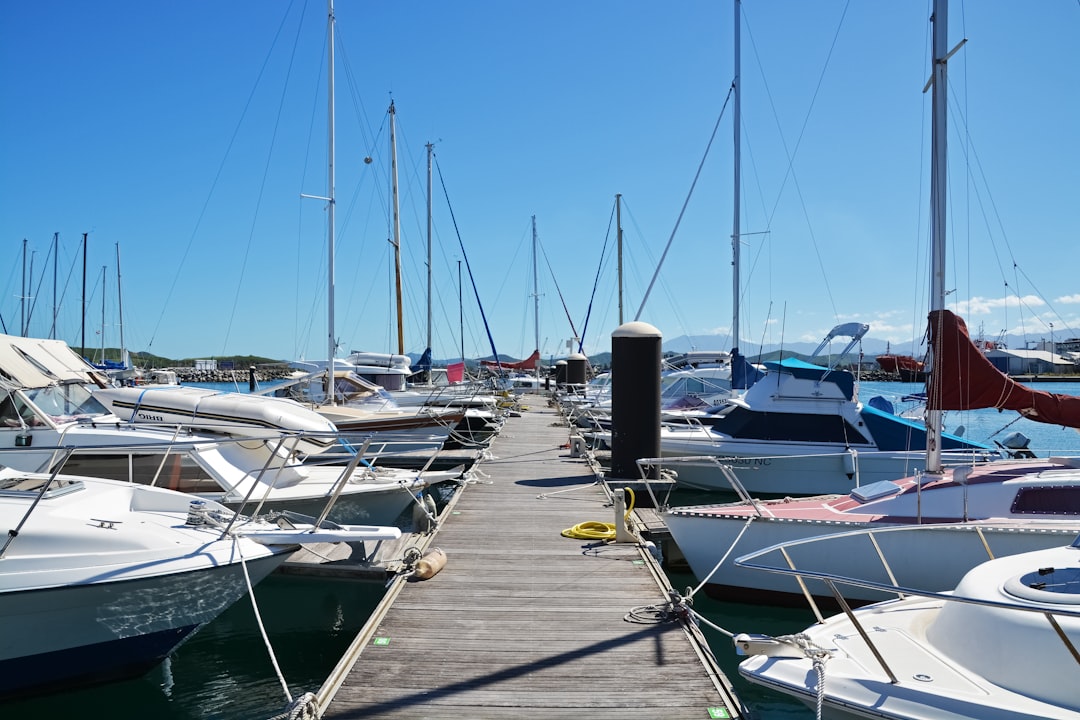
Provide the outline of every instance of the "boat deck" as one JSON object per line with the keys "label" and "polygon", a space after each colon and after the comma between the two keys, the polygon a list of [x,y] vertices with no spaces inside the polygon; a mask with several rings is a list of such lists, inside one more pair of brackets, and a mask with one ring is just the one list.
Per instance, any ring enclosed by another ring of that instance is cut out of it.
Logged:
{"label": "boat deck", "polygon": [[635,543],[608,543],[563,537],[561,531],[586,521],[614,522],[614,512],[605,489],[584,459],[570,458],[567,426],[555,410],[537,407],[510,418],[491,446],[492,457],[479,465],[477,477],[452,498],[428,544],[443,549],[448,561],[440,573],[424,581],[399,577],[392,582],[383,601],[317,694],[324,718],[502,718],[526,716],[548,718],[739,718],[738,703],[697,629],[667,615],[667,580],[647,550]]}

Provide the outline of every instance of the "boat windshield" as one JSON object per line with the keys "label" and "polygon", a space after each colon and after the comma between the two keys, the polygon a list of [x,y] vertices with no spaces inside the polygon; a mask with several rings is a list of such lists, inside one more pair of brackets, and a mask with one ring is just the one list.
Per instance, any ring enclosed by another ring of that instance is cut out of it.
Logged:
{"label": "boat windshield", "polygon": [[38,410],[51,418],[53,422],[60,424],[75,421],[80,419],[108,415],[109,411],[93,396],[89,388],[81,384],[73,383],[63,384],[24,390],[25,394]]}

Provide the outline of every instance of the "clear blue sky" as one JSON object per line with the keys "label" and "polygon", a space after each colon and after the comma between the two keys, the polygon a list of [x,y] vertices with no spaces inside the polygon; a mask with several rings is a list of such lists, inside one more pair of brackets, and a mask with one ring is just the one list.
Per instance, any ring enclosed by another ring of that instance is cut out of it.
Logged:
{"label": "clear blue sky", "polygon": [[[460,350],[457,272],[459,231],[499,352],[522,358],[535,347],[530,217],[535,215],[540,246],[540,348],[545,356],[563,353],[571,331],[563,303],[580,333],[592,298],[585,351],[605,351],[618,321],[612,216],[615,193],[624,196],[624,321],[633,320],[681,210],[717,119],[720,128],[642,317],[669,338],[728,333],[731,322],[732,114],[723,109],[733,71],[731,2],[365,2],[337,0],[337,334],[342,350],[397,351],[390,232],[388,103],[396,102],[407,352],[420,352],[426,343],[426,142],[434,142],[437,167],[434,201],[435,357],[455,357]],[[58,336],[77,346],[81,339],[82,233],[89,232],[86,344],[108,346],[120,345],[115,256],[119,246],[125,345],[171,357],[252,354],[281,358],[326,358],[326,243],[324,203],[299,196],[326,194],[325,3],[281,0],[9,3],[0,20],[0,246],[7,270],[0,274],[0,315],[13,334],[20,326],[24,238],[32,256],[30,335],[51,333],[53,233],[60,232]],[[818,340],[835,324],[856,319],[871,324],[871,337],[902,344],[920,336],[925,315],[929,112],[929,2],[750,0],[743,5],[743,345]],[[1080,217],[1079,3],[1075,0],[1030,2],[952,2],[949,44],[970,40],[950,61],[950,298],[974,332],[1023,334],[1028,338],[1080,336]],[[470,358],[491,352],[466,278],[463,347]]]}

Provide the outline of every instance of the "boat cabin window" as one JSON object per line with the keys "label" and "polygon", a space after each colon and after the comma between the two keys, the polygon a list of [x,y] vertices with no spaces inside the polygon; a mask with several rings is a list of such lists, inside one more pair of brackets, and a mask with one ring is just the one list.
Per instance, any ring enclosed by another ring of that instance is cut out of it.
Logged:
{"label": "boat cabin window", "polygon": [[49,416],[57,423],[65,423],[80,419],[109,414],[105,407],[93,396],[88,388],[79,384],[66,383],[66,384],[23,390],[31,402],[43,413]]}
{"label": "boat cabin window", "polygon": [[62,472],[66,474],[92,476],[156,486],[187,493],[213,493],[222,491],[220,485],[210,476],[186,453],[169,453],[166,458],[164,451],[150,451],[134,453],[101,454],[89,452],[74,452],[63,466]]}
{"label": "boat cabin window", "polygon": [[1012,512],[1018,514],[1031,514],[1080,516],[1080,485],[1055,485],[1040,487],[1024,487],[1019,490],[1012,504]]}
{"label": "boat cabin window", "polygon": [[31,426],[40,426],[45,424],[35,411],[20,398],[12,394],[7,394],[0,403],[0,427],[7,428],[19,428]]}

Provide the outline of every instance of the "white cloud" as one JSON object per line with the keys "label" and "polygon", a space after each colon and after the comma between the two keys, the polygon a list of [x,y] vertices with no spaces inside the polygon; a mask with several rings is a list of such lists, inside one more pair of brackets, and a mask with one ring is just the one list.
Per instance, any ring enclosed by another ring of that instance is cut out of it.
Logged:
{"label": "white cloud", "polygon": [[1080,294],[1069,295],[1060,297],[1055,300],[1056,303],[1067,304],[1076,304],[1080,303]]}
{"label": "white cloud", "polygon": [[999,309],[1008,309],[1041,307],[1046,304],[1042,298],[1032,295],[1022,297],[1012,296],[997,298],[972,297],[965,302],[955,302],[954,307],[960,316],[979,315],[988,315]]}

